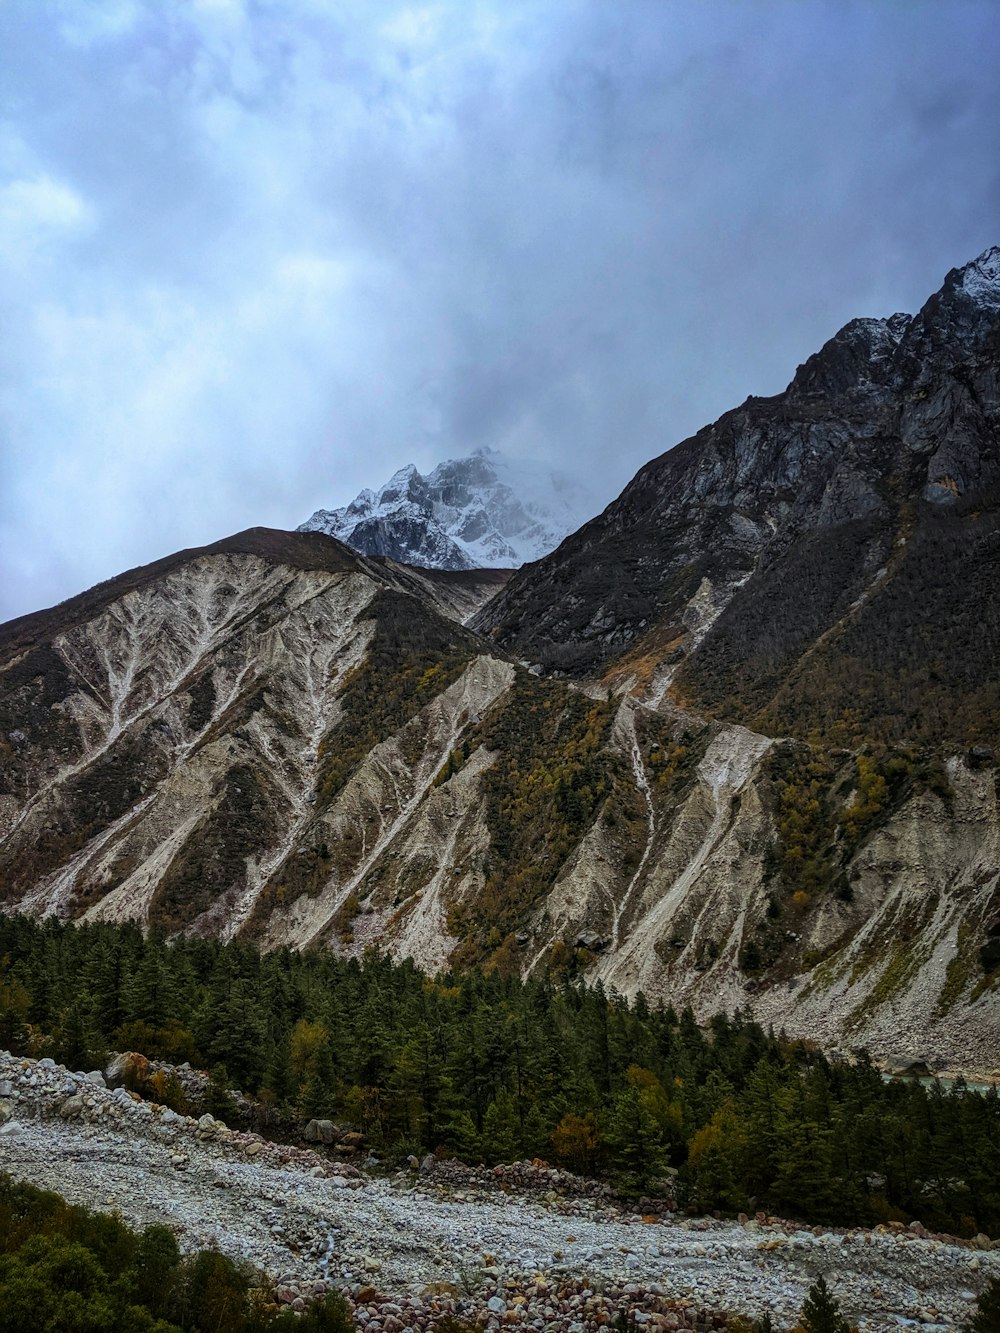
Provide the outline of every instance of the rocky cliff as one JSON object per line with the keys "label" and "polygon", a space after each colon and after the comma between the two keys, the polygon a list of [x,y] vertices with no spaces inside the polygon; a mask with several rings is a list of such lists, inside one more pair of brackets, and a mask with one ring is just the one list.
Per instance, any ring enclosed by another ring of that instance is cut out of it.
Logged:
{"label": "rocky cliff", "polygon": [[752,399],[643,468],[618,499],[543,561],[519,573],[478,616],[475,626],[517,654],[553,672],[601,676],[659,696],[668,688],[680,702],[778,734],[816,734],[850,745],[869,733],[894,742],[922,738],[963,744],[996,736],[1000,719],[1000,692],[993,664],[1000,633],[995,583],[1000,543],[1000,369],[1000,249],[994,248],[949,277],[916,317],[853,320],[800,368],[786,391],[771,399]]}

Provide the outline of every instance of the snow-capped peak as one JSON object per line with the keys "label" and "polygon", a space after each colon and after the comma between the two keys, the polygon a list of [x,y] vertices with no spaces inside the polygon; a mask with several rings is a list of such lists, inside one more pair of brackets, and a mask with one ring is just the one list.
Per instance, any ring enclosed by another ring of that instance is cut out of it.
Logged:
{"label": "snow-capped peak", "polygon": [[401,562],[434,568],[457,569],[518,566],[548,553],[597,509],[590,495],[578,481],[541,463],[509,458],[494,449],[482,448],[465,458],[445,460],[424,477],[412,463],[398,470],[381,488],[364,490],[348,505],[337,510],[319,510],[298,530],[327,532],[366,554],[387,556]]}
{"label": "snow-capped peak", "polygon": [[961,288],[967,295],[980,304],[1000,306],[1000,246],[990,246],[982,254],[959,270]]}

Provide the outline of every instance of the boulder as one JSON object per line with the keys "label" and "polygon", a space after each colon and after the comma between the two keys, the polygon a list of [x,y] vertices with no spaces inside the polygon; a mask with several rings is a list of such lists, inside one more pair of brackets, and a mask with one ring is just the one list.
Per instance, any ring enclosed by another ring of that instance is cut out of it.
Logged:
{"label": "boulder", "polygon": [[894,1057],[890,1057],[886,1065],[886,1072],[895,1077],[926,1077],[930,1075],[930,1070],[924,1055],[901,1055]]}
{"label": "boulder", "polygon": [[574,947],[583,948],[591,952],[599,952],[605,949],[610,941],[593,931],[585,931],[577,935],[574,941]]}
{"label": "boulder", "polygon": [[76,1118],[82,1115],[84,1108],[84,1100],[82,1094],[75,1094],[64,1101],[60,1108],[59,1114],[64,1119],[71,1119]]}
{"label": "boulder", "polygon": [[137,1052],[122,1052],[111,1059],[104,1071],[105,1086],[116,1088],[136,1083],[148,1075],[150,1067],[147,1058]]}
{"label": "boulder", "polygon": [[337,1136],[334,1124],[329,1120],[313,1118],[309,1121],[304,1131],[304,1137],[309,1142],[317,1142],[325,1144],[332,1144]]}

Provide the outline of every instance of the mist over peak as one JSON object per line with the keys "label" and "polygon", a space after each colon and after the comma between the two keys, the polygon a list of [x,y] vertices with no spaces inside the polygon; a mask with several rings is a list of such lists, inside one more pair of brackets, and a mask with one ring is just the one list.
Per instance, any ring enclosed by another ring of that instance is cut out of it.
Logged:
{"label": "mist over peak", "polygon": [[599,507],[586,483],[537,460],[509,458],[496,448],[483,446],[467,457],[440,462],[425,476],[409,463],[376,490],[364,489],[348,506],[317,510],[298,530],[326,532],[365,554],[389,557],[402,563],[437,569],[514,568],[547,554]]}

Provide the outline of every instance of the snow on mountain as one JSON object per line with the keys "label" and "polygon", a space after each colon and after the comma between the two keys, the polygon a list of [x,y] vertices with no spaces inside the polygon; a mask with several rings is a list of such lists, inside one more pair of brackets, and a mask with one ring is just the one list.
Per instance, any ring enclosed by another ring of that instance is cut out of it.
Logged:
{"label": "snow on mountain", "polygon": [[298,530],[325,532],[367,555],[387,556],[402,563],[440,569],[515,568],[549,553],[598,508],[581,483],[540,463],[511,459],[486,447],[465,458],[441,463],[425,476],[412,463],[399,470],[379,490],[364,489],[347,507],[317,511]]}
{"label": "snow on mountain", "polygon": [[1000,306],[1000,247],[993,246],[986,249],[980,256],[957,271],[963,291],[974,300],[993,307]]}

